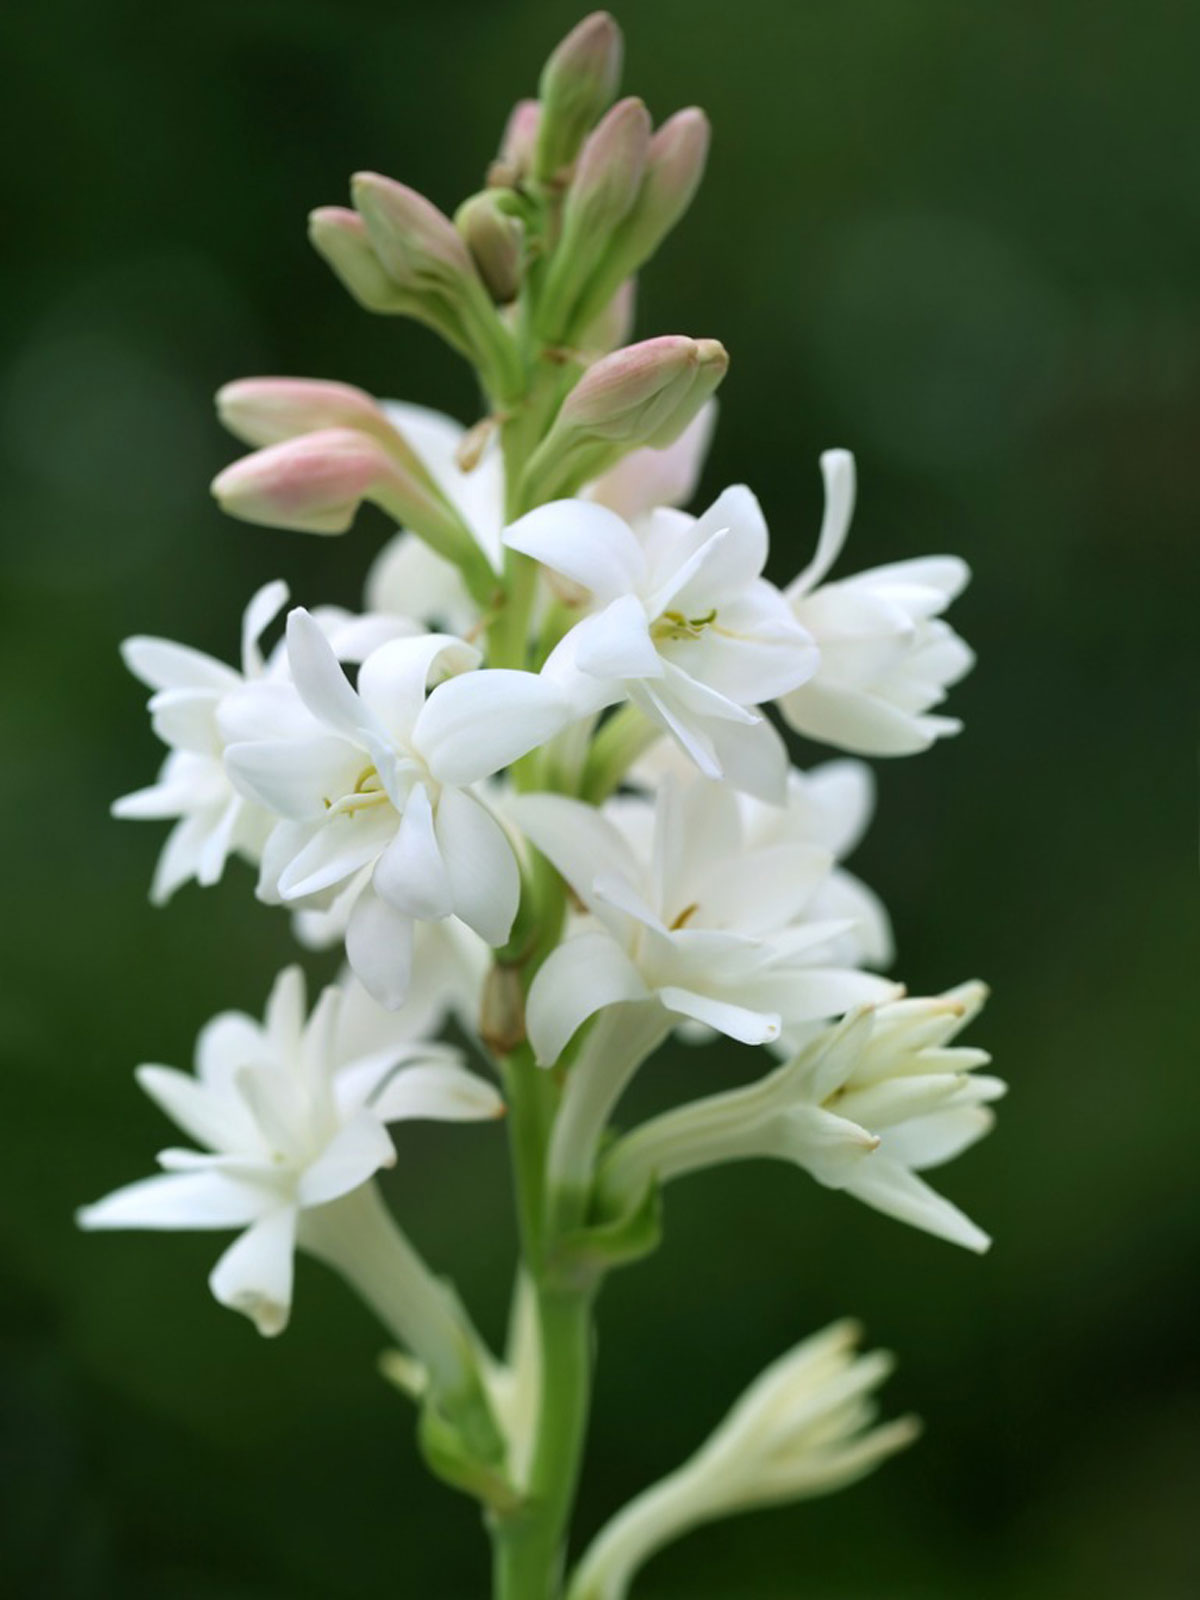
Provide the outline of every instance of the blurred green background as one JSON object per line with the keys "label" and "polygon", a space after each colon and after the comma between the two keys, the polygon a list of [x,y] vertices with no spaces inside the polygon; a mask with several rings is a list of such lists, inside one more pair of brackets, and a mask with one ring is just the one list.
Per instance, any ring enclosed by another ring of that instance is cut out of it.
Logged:
{"label": "blurred green background", "polygon": [[[581,1534],[694,1445],[753,1374],[798,1337],[849,1310],[902,1359],[887,1401],[928,1421],[921,1446],[843,1497],[718,1525],[659,1559],[637,1592],[647,1600],[1188,1599],[1200,1593],[1196,1130],[1200,1122],[1193,792],[1200,371],[1200,9],[1163,0],[971,4],[961,0],[627,0],[628,83],[660,117],[694,100],[711,112],[717,133],[707,188],[643,285],[639,331],[719,335],[734,355],[705,490],[747,477],[766,504],[781,579],[806,558],[819,518],[818,450],[855,448],[862,492],[848,566],[952,549],[976,574],[953,619],[980,652],[978,672],[952,695],[965,736],[879,773],[880,817],[854,864],[894,910],[903,977],[917,993],[985,975],[995,998],[975,1031],[1013,1086],[996,1135],[943,1174],[945,1187],[998,1241],[980,1262],[773,1167],[733,1170],[672,1192],[662,1254],[615,1279],[603,1300],[597,1415],[578,1519]],[[354,599],[385,524],[367,516],[345,541],[306,540],[223,520],[205,486],[237,449],[211,418],[210,392],[235,375],[282,372],[334,377],[470,415],[469,378],[424,332],[359,312],[304,243],[306,210],[345,199],[348,173],[369,166],[412,182],[448,209],[478,184],[508,109],[581,8],[555,3],[215,0],[191,8],[112,0],[41,0],[0,22],[8,106],[0,439],[3,490],[4,1090],[0,1120],[2,1594],[43,1600],[310,1600],[385,1593],[478,1600],[486,1560],[473,1509],[423,1474],[406,1405],[375,1377],[379,1332],[330,1276],[302,1265],[293,1329],[269,1344],[207,1296],[213,1237],[77,1236],[71,1209],[146,1171],[167,1130],[129,1077],[142,1058],[187,1064],[196,1028],[219,1007],[257,1007],[290,949],[283,918],[253,903],[248,871],[154,913],[144,897],[161,830],[109,822],[109,798],[148,781],[160,758],[116,643],[147,630],[230,655],[244,598],[263,580],[286,574],[298,600]],[[487,1330],[499,1331],[513,1251],[501,1138],[483,1129],[401,1131],[395,1203],[433,1260],[458,1275]],[[713,1050],[666,1064],[658,1093],[713,1087],[744,1066]]]}

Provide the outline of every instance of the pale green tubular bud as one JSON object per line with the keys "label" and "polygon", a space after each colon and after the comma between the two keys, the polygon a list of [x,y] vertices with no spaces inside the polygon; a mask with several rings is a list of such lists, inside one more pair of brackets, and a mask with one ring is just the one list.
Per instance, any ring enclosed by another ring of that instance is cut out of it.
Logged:
{"label": "pale green tubular bud", "polygon": [[675,441],[721,381],[728,366],[728,356],[719,342],[671,335],[646,340],[599,359],[566,398],[550,431],[528,464],[527,495],[531,503],[571,492],[610,468],[629,451],[648,445],[659,449]]}
{"label": "pale green tubular bud", "polygon": [[489,390],[504,398],[519,389],[522,376],[513,340],[496,316],[494,306],[463,239],[451,221],[427,199],[409,187],[369,171],[352,177],[352,193],[356,208],[365,223],[368,238],[384,270],[402,292],[415,298],[434,315],[448,313],[463,329],[473,357]]}
{"label": "pale green tubular bud", "polygon": [[364,220],[356,211],[342,207],[321,207],[309,214],[309,235],[312,243],[353,297],[366,310],[381,314],[406,315],[428,326],[467,359],[472,359],[472,349],[462,324],[448,306],[404,291],[384,268],[370,240]]}
{"label": "pale green tubular bud", "polygon": [[537,328],[545,339],[561,339],[586,284],[606,256],[614,234],[635,203],[642,184],[651,133],[650,115],[642,101],[631,96],[615,105],[587,139],[564,204],[561,231],[553,251],[537,310]]}
{"label": "pale green tubular bud", "polygon": [[574,161],[588,132],[613,100],[620,78],[623,54],[623,37],[614,19],[606,12],[594,12],[578,24],[554,50],[543,69],[539,84],[541,111],[533,160],[533,175],[540,183],[549,184]]}
{"label": "pale green tubular bud", "polygon": [[614,234],[596,272],[577,305],[572,331],[587,326],[609,301],[623,280],[635,274],[652,256],[689,208],[703,177],[710,141],[710,124],[703,110],[692,106],[674,114],[654,134],[649,143],[641,187],[627,215]]}
{"label": "pale green tubular bud", "polygon": [[525,229],[522,220],[507,207],[519,199],[511,190],[493,189],[471,197],[456,212],[455,223],[493,300],[500,305],[509,304],[519,293],[523,276]]}
{"label": "pale green tubular bud", "polygon": [[613,351],[626,343],[632,335],[636,310],[636,280],[626,279],[596,317],[584,327],[578,339],[577,348],[582,358],[590,361]]}

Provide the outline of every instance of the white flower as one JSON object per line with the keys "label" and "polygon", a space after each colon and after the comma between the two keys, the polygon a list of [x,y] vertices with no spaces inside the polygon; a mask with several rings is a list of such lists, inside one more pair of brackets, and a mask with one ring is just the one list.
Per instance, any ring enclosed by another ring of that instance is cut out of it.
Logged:
{"label": "white flower", "polygon": [[973,664],[973,652],[940,615],[970,579],[967,564],[953,556],[928,557],[878,567],[837,582],[821,584],[845,542],[854,502],[854,462],[848,451],[831,450],[820,457],[826,486],[826,510],[814,561],[786,590],[796,618],[819,644],[820,668],[811,679],[779,700],[788,723],[802,734],[861,754],[883,756],[910,754],[928,748],[937,738],[958,732],[962,723],[931,711],[944,700],[946,688],[964,676]]}
{"label": "white flower", "polygon": [[162,1174],[123,1188],[79,1213],[80,1224],[89,1229],[245,1230],[222,1255],[208,1281],[217,1300],[250,1316],[262,1334],[277,1334],[286,1326],[291,1306],[294,1245],[304,1241],[303,1213],[347,1195],[396,1158],[385,1124],[400,1119],[476,1120],[498,1116],[503,1106],[493,1088],[458,1064],[457,1053],[445,1046],[388,1038],[386,1021],[366,1021],[367,997],[327,988],[306,1021],[304,976],[293,966],[278,976],[261,1023],[233,1011],[213,1018],[197,1039],[195,1076],[162,1066],[141,1066],[136,1075],[141,1086],[203,1150],[165,1150],[159,1157]]}
{"label": "white flower", "polygon": [[278,580],[257,591],[245,611],[242,626],[241,672],[187,646],[156,638],[136,636],[123,642],[122,656],[129,669],[153,691],[149,705],[154,731],[171,749],[154,785],[119,798],[112,807],[115,817],[135,819],[178,819],[161,852],[152,883],[151,899],[161,905],[190,878],[207,887],[219,881],[229,855],[237,853],[256,863],[272,819],[233,788],[223,765],[223,742],[216,717],[224,699],[261,675],[265,667],[258,640],[288,599],[287,587]]}
{"label": "white flower", "polygon": [[995,1120],[988,1104],[1004,1094],[1003,1082],[974,1070],[990,1061],[985,1051],[949,1044],[983,1006],[987,991],[981,983],[969,983],[936,998],[896,1000],[859,1011],[806,1045],[794,1059],[758,1083],[670,1111],[631,1133],[611,1154],[601,1180],[614,1204],[642,1192],[652,1177],[662,1181],[731,1160],[770,1156],[796,1163],[826,1187],[846,1191],[876,1209],[937,1236],[981,1253],[990,1244],[987,1235],[918,1175],[949,1160],[987,1133]]}
{"label": "white flower", "polygon": [[728,488],[700,519],[662,508],[630,525],[606,507],[580,500],[554,502],[529,513],[506,530],[505,544],[534,558],[591,598],[596,609],[568,633],[546,662],[545,674],[562,682],[581,716],[626,698],[677,741],[702,773],[772,799],[782,798],[788,762],[780,739],[754,707],[796,687],[815,672],[818,658],[810,637],[792,616],[782,595],[761,576],[767,553],[767,532],[758,503],[747,488]]}
{"label": "white flower", "polygon": [[[471,786],[548,739],[566,719],[562,697],[550,683],[531,672],[474,670],[480,654],[459,639],[437,633],[391,641],[366,657],[353,690],[314,620],[299,609],[288,618],[288,655],[294,685],[246,690],[225,712],[226,764],[236,786],[280,819],[264,847],[260,895],[296,907],[326,908],[356,879],[361,886],[346,926],[347,955],[356,973],[380,1002],[394,1007],[405,998],[412,959],[413,923],[457,915],[492,946],[506,941],[519,903],[520,874],[506,833]],[[458,671],[426,694],[431,675]]]}
{"label": "white flower", "polygon": [[878,1406],[873,1393],[892,1371],[893,1359],[883,1351],[861,1356],[855,1351],[862,1333],[854,1322],[842,1321],[803,1342],[764,1371],[691,1460],[631,1501],[600,1534],[586,1553],[569,1588],[569,1600],[624,1600],[634,1576],[653,1554],[700,1523],[756,1507],[768,1506],[832,1492],[857,1481],[918,1436],[919,1424],[910,1416],[877,1426]]}
{"label": "white flower", "polygon": [[[280,649],[264,660],[260,640],[289,598],[286,584],[276,580],[255,592],[242,618],[241,672],[191,647],[152,637],[134,637],[123,642],[122,655],[128,668],[154,691],[149,702],[154,732],[171,748],[154,785],[117,799],[112,808],[114,816],[130,819],[178,819],[163,848],[152,883],[151,901],[162,905],[188,879],[208,887],[220,880],[228,857],[235,854],[256,865],[274,819],[233,787],[225,767],[221,711],[248,683],[286,678],[286,661]],[[335,607],[320,608],[314,617],[340,660],[355,660],[385,640],[413,630],[413,625],[394,617],[354,615]]]}
{"label": "white flower", "polygon": [[605,816],[585,804],[550,794],[519,796],[509,803],[511,813],[535,845],[559,871],[591,914],[592,924],[560,946],[547,958],[530,989],[527,1010],[528,1033],[540,1060],[553,1062],[581,1023],[601,1008],[625,1001],[657,1000],[668,1011],[750,1044],[778,1037],[782,1024],[832,1016],[893,993],[895,987],[869,974],[814,962],[846,928],[845,922],[811,922],[807,908],[833,865],[827,851],[796,841],[748,850],[737,796],[727,788],[695,779],[686,788],[668,779],[659,791],[652,829],[641,826],[642,850],[636,850],[615,819],[632,833],[628,802],[616,802]]}

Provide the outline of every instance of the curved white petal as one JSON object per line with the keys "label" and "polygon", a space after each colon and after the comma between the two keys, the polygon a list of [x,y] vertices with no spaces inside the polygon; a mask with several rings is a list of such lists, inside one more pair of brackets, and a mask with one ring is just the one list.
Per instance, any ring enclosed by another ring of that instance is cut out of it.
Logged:
{"label": "curved white petal", "polygon": [[758,1011],[677,986],[669,985],[659,990],[659,998],[668,1010],[696,1021],[738,1041],[749,1044],[762,1044],[780,1037],[781,1023],[778,1014]]}
{"label": "curved white petal", "polygon": [[455,785],[468,784],[493,774],[552,737],[568,721],[569,709],[561,689],[539,674],[509,669],[483,669],[451,679],[433,689],[413,728],[413,743],[439,782]]}
{"label": "curved white petal", "polygon": [[341,1126],[318,1156],[301,1174],[297,1188],[299,1205],[306,1208],[325,1204],[360,1186],[382,1167],[392,1166],[396,1160],[394,1146],[381,1120],[373,1111],[364,1109],[354,1114]]}
{"label": "curved white petal", "polygon": [[842,449],[831,449],[822,453],[820,460],[825,492],[825,507],[814,559],[786,589],[788,600],[799,598],[813,589],[832,567],[844,545],[853,513],[856,487],[854,458],[850,452]]}
{"label": "curved white petal", "polygon": [[312,714],[345,738],[360,744],[367,717],[359,697],[351,686],[325,635],[313,617],[304,608],[295,608],[288,616],[286,633],[289,664],[293,681],[302,700]]}
{"label": "curved white petal", "polygon": [[242,679],[232,668],[193,648],[155,637],[135,636],[124,640],[121,646],[122,659],[130,672],[155,691],[178,689],[203,689],[223,693],[238,687]]}
{"label": "curved white petal", "polygon": [[529,1038],[540,1065],[552,1065],[583,1022],[603,1008],[620,1002],[650,999],[649,990],[632,962],[605,932],[585,932],[570,939],[553,951],[535,976],[527,1001],[526,1020]]}
{"label": "curved white petal", "polygon": [[511,844],[501,825],[475,796],[463,790],[448,788],[441,793],[434,826],[448,878],[452,911],[493,947],[505,944],[510,934],[520,900],[520,874]]}
{"label": "curved white petal", "polygon": [[278,1208],[263,1217],[236,1240],[221,1256],[209,1277],[209,1288],[218,1302],[249,1317],[262,1336],[275,1336],[283,1331],[289,1319],[292,1295],[296,1212],[292,1206]]}
{"label": "curved white petal", "polygon": [[363,664],[358,679],[359,696],[384,729],[403,744],[408,744],[425,702],[429,683],[476,667],[482,657],[475,647],[451,635],[430,633],[392,641],[372,653]]}
{"label": "curved white petal", "polygon": [[433,813],[428,788],[418,783],[412,790],[394,836],[378,860],[372,880],[375,891],[387,904],[408,917],[423,921],[436,921],[450,914],[454,908],[451,881],[435,830]]}
{"label": "curved white petal", "polygon": [[212,1169],[200,1172],[167,1173],[127,1185],[77,1213],[78,1224],[86,1229],[206,1230],[242,1226],[255,1219],[273,1202],[267,1190]]}
{"label": "curved white petal", "polygon": [[614,512],[601,505],[581,500],[562,500],[539,507],[514,522],[504,533],[505,545],[532,558],[589,591],[603,605],[623,595],[640,592],[646,578],[646,563],[640,544],[626,522]]}
{"label": "curved white petal", "polygon": [[979,1253],[985,1252],[990,1246],[990,1238],[959,1209],[896,1160],[891,1159],[881,1150],[860,1166],[846,1187],[855,1197],[878,1210],[934,1235]]}
{"label": "curved white petal", "polygon": [[626,595],[615,600],[602,610],[576,624],[556,650],[564,655],[569,652],[579,670],[599,679],[616,680],[662,677],[664,668],[651,636],[643,604],[635,595]]}
{"label": "curved white petal", "polygon": [[496,1088],[478,1075],[456,1064],[446,1062],[405,1066],[392,1073],[371,1098],[371,1109],[381,1122],[418,1119],[449,1121],[474,1121],[496,1119],[505,1113],[505,1103]]}
{"label": "curved white petal", "polygon": [[610,820],[587,804],[562,796],[540,793],[514,796],[507,804],[507,813],[582,899],[588,900],[594,879],[601,874],[637,882],[641,875],[631,847]]}
{"label": "curved white petal", "polygon": [[264,663],[259,641],[262,635],[276,618],[289,599],[288,585],[283,580],[274,580],[261,587],[250,600],[243,615],[241,642],[242,672],[248,678],[256,677],[263,669]]}
{"label": "curved white petal", "polygon": [[373,998],[387,1009],[396,1011],[406,998],[411,977],[413,953],[413,920],[389,906],[368,886],[359,897],[350,916],[345,937],[347,957],[353,970]]}

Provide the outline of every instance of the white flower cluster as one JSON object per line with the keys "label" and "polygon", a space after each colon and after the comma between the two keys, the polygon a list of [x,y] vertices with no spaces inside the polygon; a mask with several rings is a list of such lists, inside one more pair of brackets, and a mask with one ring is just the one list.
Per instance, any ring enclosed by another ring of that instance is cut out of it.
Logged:
{"label": "white flower cluster", "polygon": [[[258,899],[287,909],[303,945],[343,948],[347,970],[307,1016],[299,968],[278,977],[263,1023],[224,1013],[200,1033],[194,1075],[144,1065],[138,1082],[200,1148],[163,1151],[159,1173],[82,1210],[85,1227],[236,1230],[209,1279],[215,1297],[273,1335],[288,1322],[296,1246],[331,1264],[363,1296],[402,1346],[387,1369],[422,1405],[421,1443],[433,1470],[487,1505],[505,1594],[562,1594],[563,1542],[586,1410],[591,1304],[604,1274],[657,1243],[659,1190],[674,1178],[735,1160],[774,1156],[906,1223],[979,1251],[987,1236],[920,1176],[985,1134],[1002,1084],[976,1071],[986,1055],[951,1042],[984,1001],[982,984],[911,1000],[891,978],[892,930],[879,898],[845,867],[874,809],[871,773],[856,757],[910,755],[960,728],[938,708],[973,656],[942,615],[969,575],[954,556],[923,557],[832,580],[854,510],[854,461],[841,449],[821,456],[827,506],[811,563],[782,588],[768,577],[768,521],[748,487],[727,487],[700,516],[684,511],[698,484],[728,357],[716,341],[672,335],[625,345],[634,275],[685,211],[704,167],[708,121],[693,107],[655,128],[641,101],[614,97],[621,35],[601,12],[579,26],[547,62],[537,100],[518,104],[486,186],[449,219],[413,190],[369,172],[353,180],[354,206],[313,213],[313,242],[367,308],[417,317],[474,364],[489,407],[474,428],[331,381],[261,378],[230,384],[217,397],[222,421],[253,450],[214,482],[222,507],[250,522],[323,535],[346,532],[364,501],[384,509],[398,530],[370,568],[361,613],[293,606],[283,582],[267,584],[244,611],[239,668],[160,638],[127,640],[125,662],[149,688],[152,728],[169,750],[156,783],[116,802],[118,817],[172,820],[150,893],[161,904],[189,881],[214,885],[233,856],[256,869]],[[706,1516],[837,1487],[908,1441],[910,1422],[876,1429],[870,1393],[887,1370],[883,1357],[854,1358],[849,1325],[839,1325],[771,1368],[692,1463],[632,1504],[584,1558],[569,1593],[577,1600],[615,1600],[653,1549]],[[375,1176],[397,1158],[388,1126],[404,1119],[489,1120],[508,1110],[522,1246],[513,1340],[504,1361],[485,1348],[456,1293],[425,1266],[383,1202]],[[632,1076],[670,1035],[774,1051],[758,1080],[675,1108],[615,1139],[610,1118]],[[792,764],[787,728],[841,753],[805,772]],[[440,1036],[449,1024],[500,1078],[504,1097]]]}

